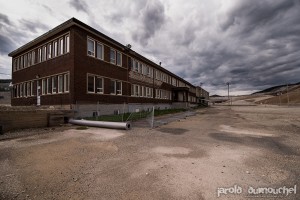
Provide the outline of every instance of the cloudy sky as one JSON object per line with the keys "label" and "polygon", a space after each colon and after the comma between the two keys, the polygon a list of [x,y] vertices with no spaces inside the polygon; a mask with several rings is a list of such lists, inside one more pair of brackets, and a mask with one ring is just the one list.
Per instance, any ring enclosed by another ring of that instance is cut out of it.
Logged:
{"label": "cloudy sky", "polygon": [[123,44],[132,44],[132,49],[157,63],[162,62],[162,66],[183,78],[196,85],[203,83],[203,87],[213,94],[226,94],[227,89],[226,82],[230,82],[233,94],[244,94],[253,92],[273,85],[300,82],[300,0],[178,0],[62,0],[58,1],[40,0],[0,0],[0,78],[10,78],[11,70],[11,59],[6,55],[12,51],[67,20],[74,17],[93,27]]}

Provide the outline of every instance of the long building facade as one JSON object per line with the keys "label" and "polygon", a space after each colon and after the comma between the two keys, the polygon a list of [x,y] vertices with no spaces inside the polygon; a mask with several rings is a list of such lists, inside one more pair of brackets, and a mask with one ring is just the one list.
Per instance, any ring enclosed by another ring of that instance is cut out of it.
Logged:
{"label": "long building facade", "polygon": [[11,105],[14,106],[46,105],[67,107],[73,109],[86,110],[85,116],[90,114],[89,107],[92,105],[102,106],[103,112],[100,114],[108,114],[117,109],[121,109],[126,105],[136,105],[140,104],[164,108],[196,106],[199,98],[203,98],[196,91],[200,89],[188,82],[132,50],[130,45],[123,45],[80,21],[74,18],[67,21],[32,41],[17,49],[9,54],[12,58],[12,81],[13,85]]}

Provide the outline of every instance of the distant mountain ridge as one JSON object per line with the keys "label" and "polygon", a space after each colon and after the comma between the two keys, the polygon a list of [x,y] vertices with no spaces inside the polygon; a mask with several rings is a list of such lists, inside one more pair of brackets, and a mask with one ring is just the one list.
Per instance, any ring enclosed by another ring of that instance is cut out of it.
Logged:
{"label": "distant mountain ridge", "polygon": [[[285,93],[287,89],[287,84],[283,84],[285,85],[281,85],[275,86],[265,89],[264,90],[253,93],[253,95],[256,94],[267,94],[276,95],[278,93]],[[300,88],[300,82],[292,84],[288,84],[288,90],[290,91]]]}

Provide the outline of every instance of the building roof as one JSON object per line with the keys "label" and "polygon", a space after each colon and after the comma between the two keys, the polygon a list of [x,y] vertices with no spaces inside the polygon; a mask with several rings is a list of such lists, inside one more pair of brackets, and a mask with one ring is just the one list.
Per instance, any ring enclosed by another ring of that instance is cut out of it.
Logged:
{"label": "building roof", "polygon": [[187,81],[166,69],[157,64],[152,61],[141,55],[124,45],[111,38],[97,30],[88,25],[73,17],[65,22],[61,24],[47,32],[33,40],[22,46],[8,54],[11,58],[34,46],[52,36],[72,26],[76,26],[85,29],[85,30],[94,34],[107,41],[124,50],[127,49],[129,50],[129,54],[133,55],[141,59],[145,62],[151,63],[153,65],[158,69],[166,73],[170,74],[186,84],[195,87],[195,86]]}

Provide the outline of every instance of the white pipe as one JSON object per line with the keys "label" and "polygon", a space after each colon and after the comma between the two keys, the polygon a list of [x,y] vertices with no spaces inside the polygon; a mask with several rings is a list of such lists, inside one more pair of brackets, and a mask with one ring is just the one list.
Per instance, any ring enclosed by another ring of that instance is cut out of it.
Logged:
{"label": "white pipe", "polygon": [[123,129],[127,130],[131,128],[131,126],[130,122],[115,122],[99,121],[83,120],[83,119],[81,120],[69,119],[69,123],[77,125],[88,126],[98,127],[107,128],[119,129]]}

